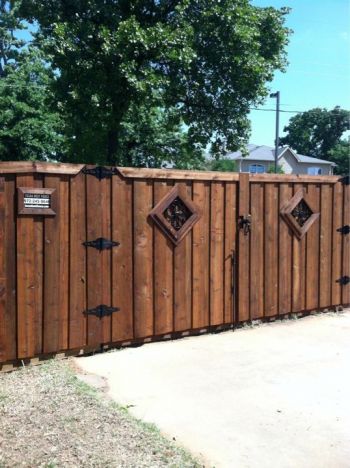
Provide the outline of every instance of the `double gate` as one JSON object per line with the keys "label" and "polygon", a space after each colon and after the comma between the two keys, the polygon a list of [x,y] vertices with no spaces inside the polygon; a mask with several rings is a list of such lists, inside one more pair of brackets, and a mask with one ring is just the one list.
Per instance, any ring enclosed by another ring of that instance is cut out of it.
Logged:
{"label": "double gate", "polygon": [[231,326],[245,321],[350,304],[350,246],[349,239],[350,209],[348,180],[333,176],[305,176],[257,175],[148,169],[110,168],[65,164],[31,163],[0,163],[0,363],[62,351],[95,348],[105,344],[122,343],[220,326]]}

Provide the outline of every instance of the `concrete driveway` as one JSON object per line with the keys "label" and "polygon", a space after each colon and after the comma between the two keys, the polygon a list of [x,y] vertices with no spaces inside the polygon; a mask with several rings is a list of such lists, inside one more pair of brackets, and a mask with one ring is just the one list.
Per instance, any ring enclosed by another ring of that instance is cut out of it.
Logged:
{"label": "concrete driveway", "polygon": [[121,404],[130,406],[130,411],[139,418],[154,423],[166,434],[202,458],[207,466],[242,468],[350,468],[350,310],[340,314],[327,313],[296,320],[286,320],[251,328],[246,328],[214,335],[206,335],[169,342],[157,343],[76,359],[76,363],[87,372],[107,378],[110,396]]}

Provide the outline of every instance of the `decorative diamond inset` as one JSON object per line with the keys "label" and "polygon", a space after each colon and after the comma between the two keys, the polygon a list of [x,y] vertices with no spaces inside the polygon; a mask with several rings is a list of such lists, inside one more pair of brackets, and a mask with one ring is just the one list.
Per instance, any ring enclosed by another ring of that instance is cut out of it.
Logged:
{"label": "decorative diamond inset", "polygon": [[170,205],[164,210],[163,214],[165,218],[171,225],[176,231],[180,230],[182,227],[191,216],[191,212],[180,198],[176,197]]}
{"label": "decorative diamond inset", "polygon": [[306,200],[306,194],[304,189],[299,189],[295,194],[281,209],[280,213],[285,221],[293,231],[296,236],[300,239],[305,235],[312,225],[319,217],[319,213],[314,213],[312,209]]}
{"label": "decorative diamond inset", "polygon": [[300,226],[303,227],[307,220],[311,217],[313,213],[307,204],[304,199],[301,199],[291,213],[291,214]]}
{"label": "decorative diamond inset", "polygon": [[179,187],[175,186],[153,209],[150,213],[150,216],[162,231],[169,237],[172,242],[176,245],[181,241],[190,230],[199,218],[199,214],[198,210],[194,204],[185,193],[180,193]]}

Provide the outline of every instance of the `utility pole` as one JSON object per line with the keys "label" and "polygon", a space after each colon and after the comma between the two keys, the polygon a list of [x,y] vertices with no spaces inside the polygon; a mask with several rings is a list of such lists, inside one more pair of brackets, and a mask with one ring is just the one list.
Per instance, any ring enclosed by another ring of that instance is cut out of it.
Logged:
{"label": "utility pole", "polygon": [[274,93],[269,94],[271,98],[276,98],[276,126],[275,147],[275,173],[277,173],[278,162],[278,158],[279,138],[279,123],[280,103],[280,92],[278,91]]}

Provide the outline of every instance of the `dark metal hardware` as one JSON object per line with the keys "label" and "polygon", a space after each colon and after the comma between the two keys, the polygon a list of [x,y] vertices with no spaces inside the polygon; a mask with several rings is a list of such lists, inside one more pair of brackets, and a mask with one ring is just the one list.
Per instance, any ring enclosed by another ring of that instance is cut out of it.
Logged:
{"label": "dark metal hardware", "polygon": [[343,286],[348,284],[349,282],[350,284],[350,277],[348,276],[343,276],[337,280],[336,281],[336,282],[341,284]]}
{"label": "dark metal hardware", "polygon": [[344,225],[346,226],[342,226],[342,227],[337,229],[337,232],[339,232],[344,235],[346,235],[350,233],[350,225]]}
{"label": "dark metal hardware", "polygon": [[118,172],[116,168],[107,168],[103,166],[97,166],[93,168],[88,168],[84,167],[82,170],[83,174],[91,175],[95,176],[98,180],[101,180],[105,178],[109,178],[113,175],[117,174]]}
{"label": "dark metal hardware", "polygon": [[312,215],[313,213],[307,204],[304,199],[301,199],[291,212],[291,214],[294,218],[300,227],[303,227],[304,225]]}
{"label": "dark metal hardware", "polygon": [[239,222],[238,220],[239,228],[242,229],[243,229],[244,235],[246,235],[250,232],[251,228],[251,215],[249,214],[245,216],[239,216]]}
{"label": "dark metal hardware", "polygon": [[341,183],[344,185],[349,185],[350,183],[350,176],[348,175],[340,179]]}
{"label": "dark metal hardware", "polygon": [[180,197],[176,197],[164,211],[163,213],[164,217],[171,225],[176,231],[180,230],[187,220],[191,217],[192,213],[181,199]]}
{"label": "dark metal hardware", "polygon": [[97,238],[96,240],[83,242],[83,245],[87,247],[91,247],[95,248],[100,251],[107,249],[111,249],[112,248],[121,245],[119,244],[121,243],[110,240],[103,238]]}
{"label": "dark metal hardware", "polygon": [[94,315],[99,318],[112,315],[112,313],[119,311],[120,309],[116,307],[110,307],[106,305],[102,304],[103,305],[100,305],[95,308],[89,309],[84,312],[85,315]]}

